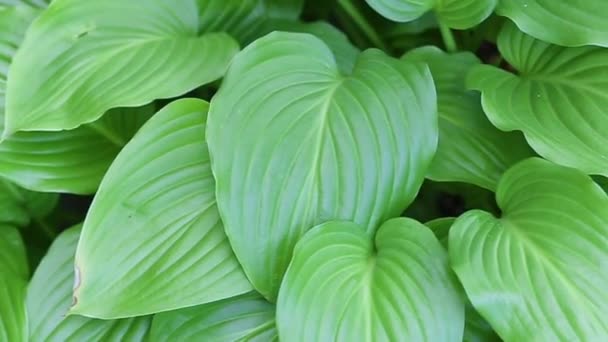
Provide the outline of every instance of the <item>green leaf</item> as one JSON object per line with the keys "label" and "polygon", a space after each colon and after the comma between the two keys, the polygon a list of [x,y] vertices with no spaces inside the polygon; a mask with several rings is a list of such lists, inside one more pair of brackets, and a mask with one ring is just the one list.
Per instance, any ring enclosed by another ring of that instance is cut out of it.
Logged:
{"label": "green leaf", "polygon": [[29,340],[34,341],[58,342],[69,341],[143,341],[149,329],[151,318],[147,317],[141,317],[110,321],[96,320],[74,315],[66,316],[72,300],[72,286],[74,282],[74,255],[80,232],[80,224],[63,232],[53,243],[32,277],[27,294],[27,307],[29,326]]}
{"label": "green leaf", "polygon": [[416,221],[404,218],[388,220],[380,227],[373,240],[363,227],[349,222],[329,222],[316,227],[307,233],[297,244],[293,258],[281,286],[277,306],[277,326],[281,340],[298,341],[461,341],[464,323],[464,305],[449,270],[447,254],[430,230]]}
{"label": "green leaf", "polygon": [[608,12],[608,2],[600,0],[557,1],[553,0],[504,0],[499,2],[496,10],[499,15],[505,16],[514,21],[521,30],[539,39],[559,45],[568,46],[597,45],[608,48],[608,22],[605,17]]}
{"label": "green leaf", "polygon": [[492,13],[498,1],[499,0],[365,0],[371,7],[383,16],[391,20],[399,22],[409,22],[418,19],[428,12],[434,11],[437,21],[451,28],[460,29],[465,29],[473,27],[480,23]]}
{"label": "green leaf", "polygon": [[75,128],[82,124],[94,121],[111,108],[140,106],[158,98],[172,98],[221,77],[232,57],[238,49],[237,43],[225,33],[199,34],[199,22],[196,0],[179,0],[168,3],[164,0],[144,0],[128,2],[121,0],[55,0],[30,27],[20,48],[14,57],[8,82],[4,139],[19,130],[55,130]]}
{"label": "green leaf", "polygon": [[378,50],[368,50],[360,54],[351,75],[341,74],[330,49],[320,39],[308,34],[276,32],[258,40],[235,57],[220,89],[211,102],[207,134],[217,188],[218,205],[230,242],[254,287],[268,299],[274,301],[282,277],[291,257],[293,247],[306,230],[329,219],[353,220],[371,231],[387,218],[398,216],[415,197],[435,150],[437,139],[436,98],[431,76],[426,66],[404,62],[388,57]]}
{"label": "green leaf", "polygon": [[0,178],[0,224],[4,223],[20,227],[24,227],[28,225],[32,219],[40,219],[50,214],[55,207],[59,198],[58,194],[49,194],[32,192],[21,188],[14,184],[4,179]]}
{"label": "green leaf", "polygon": [[445,217],[443,218],[438,218],[425,223],[426,226],[431,229],[437,238],[447,251],[448,243],[449,230],[456,218],[450,217]]}
{"label": "green leaf", "polygon": [[605,289],[608,282],[608,273],[604,272],[608,261],[608,197],[591,178],[576,170],[556,165],[538,158],[531,158],[517,164],[505,173],[499,184],[496,197],[503,214],[500,218],[479,210],[470,211],[458,218],[450,230],[449,249],[451,263],[475,308],[481,313],[505,341],[602,341],[608,339],[608,293]]}
{"label": "green leaf", "polygon": [[27,340],[27,319],[25,311],[25,299],[27,282],[29,274],[25,249],[19,232],[16,228],[6,225],[0,224],[0,342],[19,342]]}
{"label": "green leaf", "polygon": [[439,122],[439,142],[436,154],[426,177],[436,181],[457,181],[470,183],[494,191],[501,176],[512,164],[533,154],[520,132],[505,133],[495,128],[487,119],[482,110],[479,93],[465,89],[465,77],[470,69],[480,64],[476,56],[469,52],[447,54],[435,47],[427,46],[408,52],[402,59],[417,62],[425,62],[429,65],[437,90]]}
{"label": "green leaf", "polygon": [[261,342],[278,341],[275,323],[275,307],[264,299],[258,294],[251,293],[195,307],[162,313],[155,315],[153,320],[149,338],[150,342],[175,341],[203,341],[226,342],[240,341]]}
{"label": "green leaf", "polygon": [[608,121],[605,109],[608,105],[608,77],[604,76],[608,73],[608,49],[593,47],[565,48],[549,44],[526,35],[518,30],[514,24],[510,23],[503,27],[498,39],[498,46],[502,55],[517,71],[518,75],[487,65],[481,65],[472,69],[467,79],[468,87],[482,91],[482,105],[489,119],[495,126],[504,131],[521,130],[532,147],[538,154],[558,164],[577,168],[587,173],[608,175],[608,139],[605,134],[608,129]]}
{"label": "green leaf", "polygon": [[[10,7],[25,6],[35,7],[42,8],[46,7],[50,1],[51,0],[0,0],[0,10]],[[1,22],[0,20],[0,24],[1,26]]]}
{"label": "green leaf", "polygon": [[77,302],[70,312],[103,319],[136,316],[201,304],[230,297],[250,291],[251,287],[232,251],[223,229],[215,201],[215,184],[211,170],[205,138],[207,103],[196,99],[183,99],[171,103],[154,116],[127,145],[115,160],[105,177],[87,215],[76,257],[76,265],[80,273],[80,282],[75,291]]}
{"label": "green leaf", "polygon": [[154,111],[153,104],[137,108],[123,108],[111,110],[98,120],[72,130],[51,132],[19,132],[0,143],[0,175],[17,183],[23,187],[39,191],[63,192],[81,194],[90,194],[95,192],[103,176],[118,153]]}

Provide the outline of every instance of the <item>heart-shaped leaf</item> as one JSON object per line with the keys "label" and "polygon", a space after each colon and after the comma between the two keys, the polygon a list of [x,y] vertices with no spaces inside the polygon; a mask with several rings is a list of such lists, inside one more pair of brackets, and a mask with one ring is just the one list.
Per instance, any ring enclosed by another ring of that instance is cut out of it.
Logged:
{"label": "heart-shaped leaf", "polygon": [[426,66],[392,59],[376,49],[361,53],[351,74],[341,74],[332,52],[321,40],[309,34],[276,32],[256,41],[235,57],[219,91],[212,100],[209,117],[208,138],[213,170],[217,181],[217,201],[231,245],[254,287],[268,299],[273,301],[297,240],[310,228],[329,219],[353,220],[371,232],[387,218],[398,216],[415,197],[436,148],[437,134],[436,98],[431,76]]}
{"label": "heart-shaped leaf", "polygon": [[608,175],[608,137],[605,133],[608,129],[608,115],[605,109],[608,105],[608,63],[608,49],[596,47],[564,48],[535,39],[519,31],[513,23],[507,23],[498,36],[498,46],[503,57],[518,71],[517,75],[498,68],[486,65],[480,65],[472,69],[467,80],[469,87],[482,91],[482,105],[490,121],[498,128],[506,131],[521,130],[534,150],[544,157],[558,164],[577,168],[587,173]]}
{"label": "heart-shaped leaf", "polygon": [[149,338],[150,342],[194,341],[234,342],[232,341],[269,342],[278,340],[275,324],[275,307],[264,299],[258,294],[251,293],[199,306],[162,313],[155,315],[153,320]]}
{"label": "heart-shaped leaf", "polygon": [[464,321],[464,305],[448,266],[447,253],[429,229],[416,221],[404,218],[388,220],[379,228],[374,239],[364,228],[349,222],[329,222],[313,228],[298,243],[280,290],[277,306],[277,324],[280,340],[290,341],[462,341]]}
{"label": "heart-shaped leaf", "polygon": [[503,214],[500,219],[480,210],[471,211],[458,218],[450,230],[449,243],[450,261],[475,308],[486,318],[504,341],[602,341],[608,339],[608,290],[608,274],[605,270],[608,263],[608,197],[592,179],[579,171],[554,164],[538,158],[531,158],[518,163],[505,173],[499,184],[496,197]]}
{"label": "heart-shaped leaf", "polygon": [[77,302],[70,312],[104,319],[136,316],[201,304],[218,300],[251,291],[251,287],[232,251],[223,229],[215,203],[215,184],[211,170],[205,138],[207,103],[196,99],[183,99],[171,103],[152,118],[126,146],[116,159],[105,176],[87,215],[76,257],[76,266],[80,272],[80,281],[75,290]]}
{"label": "heart-shaped leaf", "polygon": [[436,154],[427,174],[427,178],[438,181],[455,181],[471,183],[493,191],[502,175],[512,164],[533,154],[520,132],[505,133],[494,127],[487,119],[482,110],[479,94],[465,89],[465,78],[469,70],[480,63],[476,56],[468,52],[448,54],[434,47],[428,46],[408,52],[403,58],[410,61],[426,62],[431,70],[437,91],[439,122],[439,142]]}
{"label": "heart-shaped leaf", "polygon": [[20,48],[14,57],[8,82],[4,138],[20,130],[49,130],[70,129],[95,120],[110,108],[140,106],[158,98],[169,98],[179,95],[222,76],[231,58],[238,49],[238,44],[225,33],[199,34],[199,20],[196,0],[176,0],[169,4],[164,0],[143,0],[126,2],[122,0],[54,0],[50,6],[32,23]]}
{"label": "heart-shaped leaf", "polygon": [[66,316],[72,300],[72,286],[74,282],[74,255],[80,232],[80,225],[62,232],[53,243],[35,272],[28,288],[27,299],[27,307],[29,326],[29,341],[59,342],[68,341],[143,341],[149,329],[151,318],[147,317],[142,317],[108,321],[92,319],[74,315]]}
{"label": "heart-shaped leaf", "polygon": [[[27,340],[27,321],[25,309],[25,301],[27,282],[29,274],[25,249],[19,231],[15,228],[0,223],[0,342],[19,342]],[[3,204],[0,199],[0,206]]]}
{"label": "heart-shaped leaf", "polygon": [[566,46],[598,45],[608,47],[608,22],[605,17],[608,12],[608,2],[600,0],[557,1],[553,0],[502,0],[496,9],[497,13],[513,20],[521,30],[539,39],[556,44]]}
{"label": "heart-shaped leaf", "polygon": [[409,22],[419,18],[429,11],[433,11],[437,19],[437,21],[449,27],[459,29],[466,29],[474,26],[480,23],[490,15],[497,4],[498,0],[365,0],[371,7],[383,16],[391,20],[401,22]]}

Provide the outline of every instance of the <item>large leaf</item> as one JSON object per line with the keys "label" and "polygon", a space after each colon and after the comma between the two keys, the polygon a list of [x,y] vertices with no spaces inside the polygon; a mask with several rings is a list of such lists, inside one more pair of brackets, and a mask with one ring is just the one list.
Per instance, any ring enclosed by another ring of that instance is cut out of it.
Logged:
{"label": "large leaf", "polygon": [[18,132],[0,143],[0,175],[24,187],[38,191],[66,192],[80,194],[89,194],[95,192],[103,176],[117,154],[154,111],[153,104],[133,109],[125,108],[111,110],[98,120],[72,130],[52,132]]}
{"label": "large leaf", "polygon": [[520,29],[537,38],[556,44],[566,46],[598,45],[608,47],[608,22],[605,17],[608,12],[608,2],[600,0],[557,1],[553,0],[502,0],[496,10],[498,14],[508,17],[515,22]]}
{"label": "large leaf", "polygon": [[488,117],[497,128],[507,131],[518,130],[523,131],[530,145],[542,156],[559,164],[578,168],[587,173],[608,175],[608,137],[605,133],[608,129],[608,114],[605,109],[608,105],[608,63],[608,49],[593,47],[565,48],[549,44],[526,35],[518,30],[514,24],[510,23],[504,26],[498,37],[498,46],[503,57],[518,71],[517,75],[495,67],[483,65],[473,68],[467,79],[469,86],[482,92],[482,105]]}
{"label": "large leaf", "polygon": [[150,325],[150,317],[131,318],[122,320],[106,321],[98,320],[72,315],[65,317],[72,302],[72,286],[74,282],[74,255],[80,232],[80,225],[63,232],[52,244],[47,254],[43,259],[34,274],[28,289],[27,300],[27,307],[29,326],[29,341],[59,342],[68,341],[142,341],[147,333]]}
{"label": "large leaf", "polygon": [[275,307],[257,294],[251,293],[211,303],[189,308],[157,314],[154,317],[149,337],[150,342],[173,341],[200,341],[229,342],[238,341],[261,342],[278,341],[275,323]]}
{"label": "large leaf", "polygon": [[4,138],[19,130],[50,130],[69,129],[95,120],[108,110],[115,107],[140,106],[158,98],[174,97],[222,76],[231,58],[238,49],[237,43],[225,33],[199,34],[199,22],[196,0],[179,0],[168,3],[164,0],[143,0],[126,2],[122,0],[55,0],[30,27],[20,48],[14,57],[8,82]]}
{"label": "large leaf", "polygon": [[606,289],[608,274],[605,270],[608,263],[608,197],[591,178],[576,170],[556,165],[538,158],[531,158],[517,164],[505,173],[499,184],[496,196],[503,213],[501,219],[482,211],[471,211],[458,218],[450,230],[449,249],[451,263],[475,308],[486,318],[501,337],[507,341],[603,341],[608,339],[608,293]]}
{"label": "large leaf", "polygon": [[208,138],[213,170],[217,181],[218,205],[230,242],[254,287],[272,302],[276,296],[280,282],[291,257],[293,246],[306,230],[329,219],[353,220],[371,231],[387,218],[398,216],[414,198],[436,148],[437,136],[436,98],[431,76],[426,66],[404,62],[388,57],[378,50],[369,50],[361,53],[351,74],[341,74],[330,49],[320,39],[308,34],[276,32],[259,39],[235,57],[219,91],[212,100],[209,117]]}
{"label": "large leaf", "polygon": [[437,89],[439,122],[439,142],[436,155],[427,174],[428,178],[438,181],[457,181],[471,183],[490,190],[494,190],[502,174],[517,161],[533,155],[521,133],[517,132],[506,133],[498,130],[488,121],[481,108],[480,97],[478,93],[466,90],[464,81],[468,71],[481,62],[470,52],[447,54],[435,47],[427,46],[408,52],[403,58],[410,61],[426,62],[429,66]]}
{"label": "large leaf", "polygon": [[2,8],[21,6],[27,6],[43,8],[47,6],[50,1],[51,0],[0,0],[0,10],[4,9]]}
{"label": "large leaf", "polygon": [[17,229],[13,227],[4,225],[0,223],[0,342],[16,342],[27,341],[27,320],[25,310],[25,300],[27,281],[29,275],[25,250],[21,237]]}
{"label": "large leaf", "polygon": [[277,306],[277,327],[282,341],[462,341],[464,321],[464,305],[449,270],[447,254],[430,230],[416,221],[404,218],[388,220],[378,229],[374,240],[362,227],[350,222],[329,222],[316,227],[306,234],[297,244],[292,261],[281,286]]}
{"label": "large leaf", "polygon": [[437,19],[437,21],[449,27],[459,29],[466,29],[474,26],[480,23],[490,15],[497,4],[498,0],[366,0],[367,3],[379,13],[390,20],[401,22],[409,22],[419,18],[429,11],[433,11]]}
{"label": "large leaf", "polygon": [[215,201],[215,184],[211,170],[205,138],[207,103],[196,99],[184,99],[171,103],[152,118],[127,145],[114,162],[104,178],[87,216],[76,257],[76,266],[80,273],[80,281],[75,290],[77,302],[70,312],[98,318],[117,318],[141,315],[201,304],[248,292],[252,289],[232,251],[223,229]]}

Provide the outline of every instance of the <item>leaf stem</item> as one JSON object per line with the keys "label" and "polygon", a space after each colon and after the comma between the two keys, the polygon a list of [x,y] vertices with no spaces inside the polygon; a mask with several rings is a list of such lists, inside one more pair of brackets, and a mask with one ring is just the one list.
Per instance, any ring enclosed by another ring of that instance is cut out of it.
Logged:
{"label": "leaf stem", "polygon": [[371,24],[367,20],[362,14],[356,6],[352,4],[351,0],[338,0],[339,5],[353,20],[361,30],[367,37],[372,44],[381,49],[385,51],[389,51],[388,46],[384,42]]}
{"label": "leaf stem", "polygon": [[439,27],[446,51],[451,53],[457,51],[457,46],[452,32],[448,26],[443,23],[444,22],[439,21]]}

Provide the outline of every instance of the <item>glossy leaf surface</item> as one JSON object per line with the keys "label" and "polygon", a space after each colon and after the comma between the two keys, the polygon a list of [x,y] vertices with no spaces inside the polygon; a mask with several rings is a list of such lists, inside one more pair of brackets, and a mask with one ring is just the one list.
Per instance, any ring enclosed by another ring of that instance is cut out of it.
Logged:
{"label": "glossy leaf surface", "polygon": [[608,338],[608,324],[605,318],[608,313],[608,293],[606,289],[608,274],[604,271],[608,261],[608,197],[591,178],[576,170],[556,165],[538,158],[531,158],[516,164],[501,179],[496,196],[503,215],[500,219],[480,210],[470,211],[457,219],[450,231],[449,250],[452,267],[459,277],[473,305],[483,315],[505,341],[601,341]]}
{"label": "glossy leaf surface", "polygon": [[151,342],[195,341],[234,342],[232,341],[269,342],[278,340],[275,324],[275,307],[258,294],[251,293],[203,305],[158,314],[154,317],[149,338]]}
{"label": "glossy leaf surface", "polygon": [[437,151],[426,177],[436,181],[456,181],[474,184],[494,191],[501,176],[511,165],[524,158],[531,156],[532,152],[520,132],[505,133],[494,127],[487,119],[482,109],[479,94],[465,89],[465,77],[472,68],[481,64],[476,56],[468,52],[448,54],[434,47],[428,46],[408,52],[403,58],[408,61],[425,62],[429,65],[437,90],[439,122],[439,142]]}
{"label": "glossy leaf surface", "polygon": [[218,300],[251,291],[251,287],[233,253],[222,227],[215,200],[215,184],[209,163],[205,134],[207,103],[196,99],[183,99],[171,103],[154,116],[124,148],[106,174],[86,218],[76,258],[76,266],[80,272],[80,282],[74,292],[78,300],[70,312],[98,318],[120,318],[171,310]]}
{"label": "glossy leaf surface", "polygon": [[125,2],[121,0],[55,0],[29,28],[22,45],[14,57],[8,82],[4,138],[20,130],[51,130],[70,129],[97,119],[106,111],[115,107],[141,106],[155,99],[174,97],[221,77],[231,58],[238,49],[237,43],[225,33],[199,34],[198,8],[195,0],[179,0],[168,3],[163,0],[146,0]]}
{"label": "glossy leaf surface", "polygon": [[605,133],[608,129],[608,114],[605,109],[608,105],[608,63],[608,49],[595,47],[566,48],[553,45],[536,39],[521,32],[512,23],[504,26],[498,37],[498,46],[503,57],[517,70],[517,75],[489,65],[481,65],[474,68],[469,75],[467,80],[469,87],[482,91],[482,105],[490,121],[499,129],[507,131],[522,130],[530,145],[538,154],[558,164],[577,168],[587,173],[608,175],[608,138]]}
{"label": "glossy leaf surface", "polygon": [[416,221],[404,218],[388,220],[379,229],[374,240],[361,226],[348,222],[329,222],[313,228],[299,241],[294,252],[294,257],[282,283],[277,305],[277,325],[281,340],[292,341],[462,341],[464,321],[464,306],[448,267],[447,253],[429,229]]}
{"label": "glossy leaf surface", "polygon": [[27,308],[29,324],[29,341],[59,342],[70,341],[131,341],[136,342],[144,340],[150,325],[150,317],[142,317],[107,321],[92,319],[74,315],[65,317],[72,302],[72,287],[74,283],[74,255],[80,232],[80,226],[76,226],[61,233],[51,246],[47,254],[41,262],[33,276],[28,289],[27,300]]}
{"label": "glossy leaf surface", "polygon": [[340,72],[332,52],[320,39],[308,34],[278,32],[270,34],[250,45],[235,57],[219,91],[212,100],[207,131],[214,174],[216,178],[218,206],[232,246],[246,273],[256,289],[271,301],[275,299],[281,279],[290,259],[293,247],[302,234],[316,224],[332,219],[354,220],[371,232],[385,219],[399,215],[414,198],[435,150],[437,139],[436,97],[430,73],[425,66],[392,59],[375,49],[361,53],[351,74],[345,75]]}
{"label": "glossy leaf surface", "polygon": [[25,309],[25,301],[27,282],[29,275],[25,247],[18,230],[13,227],[0,223],[0,342],[19,342],[27,340],[27,321]]}

